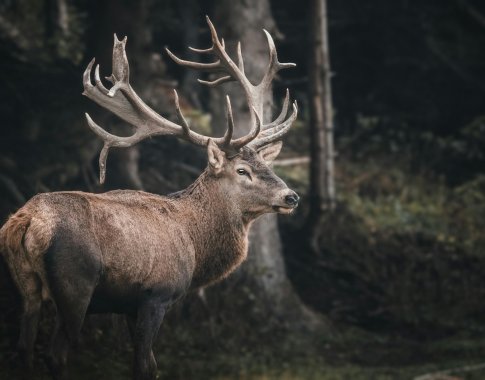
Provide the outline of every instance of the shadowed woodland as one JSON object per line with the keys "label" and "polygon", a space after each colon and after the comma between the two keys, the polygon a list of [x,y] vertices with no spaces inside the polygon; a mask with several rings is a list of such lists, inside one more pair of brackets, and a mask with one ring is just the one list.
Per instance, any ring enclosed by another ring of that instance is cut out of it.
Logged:
{"label": "shadowed woodland", "polygon": [[[199,59],[187,46],[207,48],[211,37],[204,17],[208,14],[234,57],[236,43],[241,40],[247,74],[256,83],[267,64],[268,52],[262,28],[273,34],[281,62],[296,62],[296,68],[281,71],[273,85],[273,109],[278,113],[288,87],[299,106],[298,118],[284,140],[284,147],[273,169],[302,199],[293,215],[265,216],[252,227],[248,260],[228,279],[203,291],[187,294],[167,315],[155,345],[160,379],[484,379],[485,375],[485,4],[477,0],[327,1],[330,71],[319,74],[331,77],[332,118],[326,112],[325,126],[334,133],[335,196],[319,205],[315,179],[309,173],[315,162],[316,124],[312,104],[318,72],[313,62],[318,29],[315,17],[317,1],[205,0],[166,1],[8,0],[0,2],[0,223],[35,194],[61,190],[100,192],[116,189],[138,189],[163,195],[181,190],[194,181],[207,164],[206,151],[169,136],[156,137],[127,150],[113,150],[108,159],[106,184],[99,185],[98,158],[102,143],[88,127],[83,113],[89,112],[98,123],[121,135],[130,135],[130,128],[82,95],[82,74],[93,56],[100,64],[102,77],[110,75],[113,34],[128,37],[127,52],[132,86],[149,105],[166,118],[176,119],[172,88],[177,88],[181,108],[196,132],[221,137],[225,129],[225,93],[231,94],[237,135],[249,131],[249,113],[241,91],[230,83],[212,90],[196,82],[201,74],[178,66],[165,54],[164,45],[183,59]],[[69,368],[72,379],[130,379],[132,349],[125,320],[116,315],[95,315],[87,317],[80,342],[71,352]],[[0,379],[23,378],[15,349],[21,305],[3,262],[0,267]],[[41,330],[36,346],[35,379],[50,378],[43,360],[53,326],[53,306],[46,304],[42,312]]]}

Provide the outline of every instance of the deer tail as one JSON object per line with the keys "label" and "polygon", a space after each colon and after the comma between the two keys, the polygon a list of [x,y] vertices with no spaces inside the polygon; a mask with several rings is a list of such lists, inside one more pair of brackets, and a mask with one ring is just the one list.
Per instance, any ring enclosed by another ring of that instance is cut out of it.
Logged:
{"label": "deer tail", "polygon": [[23,287],[23,278],[26,273],[32,273],[33,271],[24,246],[24,238],[31,222],[31,214],[20,209],[17,213],[11,216],[0,230],[0,252],[3,256],[11,273],[12,278],[22,293]]}

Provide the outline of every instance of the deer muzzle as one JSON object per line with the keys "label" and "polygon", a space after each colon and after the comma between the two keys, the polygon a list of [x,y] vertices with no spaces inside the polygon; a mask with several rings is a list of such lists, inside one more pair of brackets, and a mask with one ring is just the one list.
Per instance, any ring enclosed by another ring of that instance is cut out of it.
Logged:
{"label": "deer muzzle", "polygon": [[288,189],[280,196],[282,201],[283,202],[273,205],[273,210],[279,213],[284,214],[288,214],[292,212],[298,205],[299,200],[300,198],[297,193],[293,191]]}

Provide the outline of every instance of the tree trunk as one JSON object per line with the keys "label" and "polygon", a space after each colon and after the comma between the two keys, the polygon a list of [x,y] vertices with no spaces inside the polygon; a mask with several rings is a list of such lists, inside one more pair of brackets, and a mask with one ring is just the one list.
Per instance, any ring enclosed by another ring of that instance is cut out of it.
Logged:
{"label": "tree trunk", "polygon": [[[286,274],[276,215],[265,215],[257,220],[251,227],[248,260],[226,281],[226,285],[237,282],[239,289],[241,281],[251,289],[252,303],[257,303],[266,315],[265,324],[270,318],[284,324],[291,324],[292,328],[298,325],[311,329],[320,324],[321,319],[308,310],[297,296]],[[269,1],[251,0],[224,1],[220,0],[215,3],[215,16],[213,20],[220,37],[224,37],[229,53],[233,55],[237,41],[241,41],[246,73],[251,81],[256,84],[260,79],[268,62],[268,46],[262,30],[264,28],[274,35],[278,32],[271,13]],[[212,106],[213,124],[219,135],[223,133],[226,125],[225,121],[224,94],[229,93],[232,102],[236,129],[238,135],[247,133],[251,127],[249,110],[243,92],[233,84],[228,84],[212,92]],[[265,109],[271,111],[272,101],[272,91],[267,96]],[[270,112],[264,115],[265,121],[271,118]]]}
{"label": "tree trunk", "polygon": [[328,40],[327,9],[326,0],[312,0],[311,15],[312,26],[310,31],[312,44],[310,48],[311,55],[309,72],[310,114],[310,141],[311,145],[310,182],[310,200],[309,229],[313,247],[317,245],[321,219],[326,212],[335,209],[334,165],[333,132],[333,123],[331,89],[331,75]]}
{"label": "tree trunk", "polygon": [[[199,25],[201,21],[199,5],[198,0],[188,0],[177,3],[184,29],[183,37],[184,47],[193,46],[200,46],[199,41]],[[198,109],[203,108],[199,97],[201,88],[201,87],[197,80],[200,73],[196,70],[185,70],[183,76],[181,87],[182,91],[189,99],[194,107]],[[198,54],[187,49],[184,53],[185,60],[196,61],[200,58]]]}

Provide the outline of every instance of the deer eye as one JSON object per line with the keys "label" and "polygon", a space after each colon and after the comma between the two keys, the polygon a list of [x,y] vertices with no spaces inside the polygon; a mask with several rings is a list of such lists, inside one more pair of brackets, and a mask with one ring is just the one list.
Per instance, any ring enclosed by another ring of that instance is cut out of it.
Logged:
{"label": "deer eye", "polygon": [[249,176],[249,173],[244,169],[240,169],[242,168],[238,169],[237,168],[237,173],[240,175],[244,175]]}
{"label": "deer eye", "polygon": [[252,181],[252,178],[250,172],[242,168],[238,168],[236,171],[239,175],[244,176],[245,176],[250,180]]}

